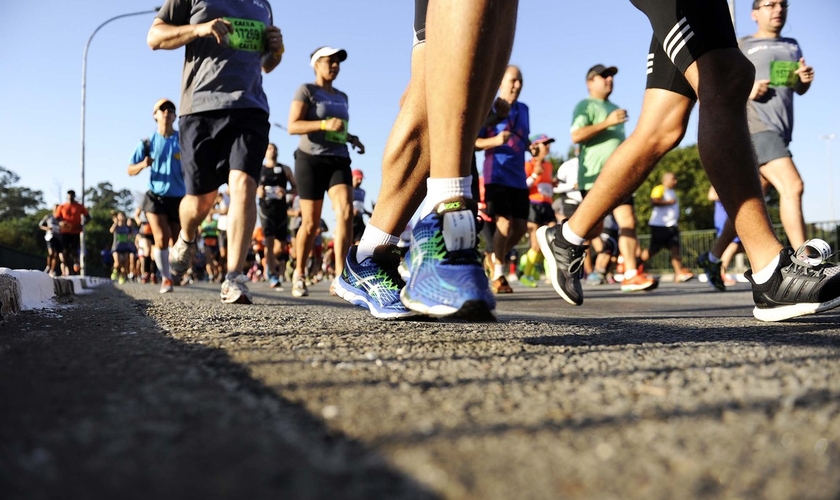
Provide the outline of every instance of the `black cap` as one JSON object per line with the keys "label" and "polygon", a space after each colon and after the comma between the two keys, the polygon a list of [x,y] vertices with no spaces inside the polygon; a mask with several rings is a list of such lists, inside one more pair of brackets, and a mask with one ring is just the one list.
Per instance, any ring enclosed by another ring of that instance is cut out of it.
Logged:
{"label": "black cap", "polygon": [[618,73],[618,68],[614,66],[606,67],[601,64],[597,64],[589,69],[586,77],[587,81],[597,75],[600,75],[604,77],[613,76]]}

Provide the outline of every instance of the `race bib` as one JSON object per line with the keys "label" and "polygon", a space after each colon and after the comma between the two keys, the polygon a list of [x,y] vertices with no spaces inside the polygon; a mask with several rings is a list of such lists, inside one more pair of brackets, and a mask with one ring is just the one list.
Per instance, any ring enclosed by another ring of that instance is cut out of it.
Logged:
{"label": "race bib", "polygon": [[[344,124],[342,131],[325,131],[325,140],[331,142],[343,144],[346,144],[347,140],[348,122],[347,120],[342,120]],[[330,119],[330,117],[327,118]]]}
{"label": "race bib", "polygon": [[215,237],[204,237],[204,245],[206,246],[213,247],[218,245],[218,239]]}
{"label": "race bib", "polygon": [[792,88],[797,84],[798,76],[795,72],[799,67],[799,62],[787,61],[772,61],[770,64],[770,87],[788,87]]}
{"label": "race bib", "polygon": [[227,17],[223,18],[232,24],[233,33],[228,34],[228,46],[232,49],[256,52],[264,52],[266,49],[265,24],[260,21],[245,19]]}

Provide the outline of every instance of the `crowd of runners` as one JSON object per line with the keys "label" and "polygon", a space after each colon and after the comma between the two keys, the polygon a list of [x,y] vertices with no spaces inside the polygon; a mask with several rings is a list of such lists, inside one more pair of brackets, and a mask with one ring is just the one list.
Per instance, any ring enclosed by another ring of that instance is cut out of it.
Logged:
{"label": "crowd of runners", "polygon": [[[277,147],[268,143],[268,107],[261,79],[280,65],[285,49],[267,0],[223,4],[201,0],[165,0],[146,38],[153,50],[186,48],[179,127],[174,130],[175,103],[163,98],[152,107],[158,129],[138,145],[127,171],[131,176],[150,168],[149,190],[140,209],[153,236],[148,254],[161,277],[161,292],[202,275],[221,284],[222,303],[252,303],[247,282],[263,279],[279,290],[287,280],[295,297],[305,297],[312,282],[327,277],[331,292],[384,320],[419,315],[493,320],[497,294],[512,293],[508,263],[510,251],[528,235],[516,280],[533,287],[545,276],[565,303],[583,304],[583,282],[598,285],[613,279],[616,260],[622,258],[621,289],[628,292],[652,290],[659,282],[645,271],[645,261],[662,249],[669,249],[676,282],[695,277],[680,259],[676,178],[668,172],[652,192],[651,245],[642,251],[637,241],[633,194],[663,155],[681,142],[693,106],[700,105],[698,151],[724,215],[716,244],[698,261],[714,288],[725,290],[724,262],[734,241],[746,253],[752,268],[745,275],[753,290],[756,318],[772,322],[840,306],[840,272],[828,260],[832,252],[822,240],[806,240],[801,205],[802,183],[788,147],[792,135],[794,95],[807,92],[815,76],[794,39],[780,36],[789,12],[787,0],[753,0],[754,35],[736,41],[726,2],[631,0],[649,19],[653,29],[642,108],[633,134],[624,137],[628,111],[610,100],[619,68],[595,63],[582,78],[587,94],[571,112],[570,133],[579,153],[556,171],[547,159],[554,137],[530,130],[530,108],[518,99],[524,83],[523,70],[509,62],[519,2],[485,0],[473,2],[416,1],[411,78],[384,152],[381,190],[372,214],[364,208],[363,172],[351,169],[351,153],[365,153],[360,137],[349,132],[349,96],[334,86],[347,51],[324,45],[309,55],[315,80],[302,84],[292,98],[286,129],[300,138],[293,168],[277,163]],[[130,232],[125,214],[114,215],[115,279],[138,273],[121,255]],[[770,185],[780,192],[783,225],[794,248],[783,246],[775,236],[762,193]],[[323,248],[323,198],[329,197],[336,219],[329,248]]]}

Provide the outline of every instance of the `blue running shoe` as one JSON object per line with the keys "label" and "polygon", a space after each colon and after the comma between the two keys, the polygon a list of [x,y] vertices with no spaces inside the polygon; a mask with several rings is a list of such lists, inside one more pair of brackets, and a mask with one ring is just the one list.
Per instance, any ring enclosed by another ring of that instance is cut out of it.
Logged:
{"label": "blue running shoe", "polygon": [[415,314],[404,306],[400,300],[400,290],[406,285],[397,270],[401,256],[400,250],[394,245],[383,245],[376,248],[372,256],[364,259],[361,263],[357,262],[357,245],[350,248],[346,260],[345,269],[339,278],[335,282],[335,291],[338,296],[352,304],[367,308],[373,316],[379,319],[395,319],[410,316]]}
{"label": "blue running shoe", "polygon": [[495,298],[491,292],[478,249],[477,205],[475,201],[458,197],[440,203],[435,211],[421,219],[413,229],[410,250],[410,278],[401,293],[402,302],[410,309],[426,315],[438,317],[455,317],[479,321],[494,321]]}

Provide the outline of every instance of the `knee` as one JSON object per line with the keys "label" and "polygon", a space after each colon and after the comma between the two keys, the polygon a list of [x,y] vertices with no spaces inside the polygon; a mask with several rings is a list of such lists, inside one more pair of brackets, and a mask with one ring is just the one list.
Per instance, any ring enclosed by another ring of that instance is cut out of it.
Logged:
{"label": "knee", "polygon": [[726,105],[745,106],[755,80],[755,67],[738,49],[729,56],[716,58],[712,61],[711,66],[702,76],[709,76],[707,85],[701,80],[698,91],[701,106],[704,101],[716,101]]}
{"label": "knee", "polygon": [[804,191],[804,183],[801,178],[797,176],[796,178],[785,182],[784,186],[780,192],[780,195],[786,198],[797,199],[797,200],[802,198]]}

